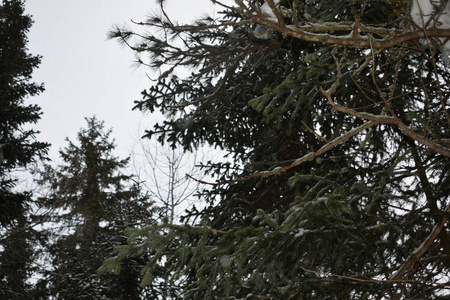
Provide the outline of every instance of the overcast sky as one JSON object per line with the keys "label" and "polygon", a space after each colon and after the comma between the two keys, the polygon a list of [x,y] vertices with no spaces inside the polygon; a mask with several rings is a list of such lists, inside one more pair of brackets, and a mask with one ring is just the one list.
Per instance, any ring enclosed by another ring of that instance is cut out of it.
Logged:
{"label": "overcast sky", "polygon": [[[133,143],[139,134],[138,130],[143,114],[138,111],[132,111],[133,100],[141,99],[140,92],[151,84],[145,73],[150,70],[133,67],[133,54],[131,50],[120,45],[116,41],[107,39],[107,34],[114,24],[131,24],[131,20],[142,22],[151,11],[157,11],[158,6],[155,0],[135,0],[131,1],[115,0],[29,0],[25,2],[26,13],[32,15],[34,23],[28,35],[29,41],[29,53],[43,55],[42,64],[35,70],[33,80],[44,83],[46,91],[37,97],[30,99],[42,108],[42,118],[36,126],[41,132],[37,140],[49,142],[53,145],[49,155],[54,161],[58,161],[58,150],[65,145],[65,136],[74,141],[80,128],[86,125],[84,118],[96,115],[100,120],[104,120],[107,128],[113,127],[113,135],[118,145],[118,153],[122,158],[131,152]],[[205,12],[214,13],[216,8],[210,6],[208,0],[170,0],[166,7],[173,19],[191,20]]]}

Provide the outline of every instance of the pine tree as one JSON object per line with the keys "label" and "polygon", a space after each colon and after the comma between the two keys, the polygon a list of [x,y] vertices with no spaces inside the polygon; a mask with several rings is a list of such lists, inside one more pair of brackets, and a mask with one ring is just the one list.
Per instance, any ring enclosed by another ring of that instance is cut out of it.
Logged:
{"label": "pine tree", "polygon": [[154,209],[147,195],[143,194],[138,183],[134,182],[131,176],[123,174],[123,169],[127,166],[129,159],[119,159],[113,155],[115,144],[110,139],[111,130],[104,132],[104,122],[94,118],[87,118],[87,128],[79,131],[76,144],[68,140],[68,146],[60,151],[62,165],[55,169],[47,165],[40,181],[49,187],[48,196],[40,201],[53,210],[51,232],[55,235],[48,248],[48,255],[51,261],[51,267],[37,286],[37,293],[44,299],[48,297],[59,299],[99,299],[103,297],[110,299],[138,299],[147,293],[151,295],[151,289],[142,289],[139,285],[140,270],[143,266],[145,254],[126,259],[118,276],[101,277],[96,273],[103,261],[111,255],[114,247],[125,242],[123,232],[128,227],[139,227],[142,222],[151,222]]}
{"label": "pine tree", "polygon": [[28,215],[31,198],[31,192],[25,191],[20,192],[17,188],[17,180],[14,176],[14,172],[45,156],[48,148],[48,144],[36,141],[37,130],[30,129],[30,124],[35,123],[40,119],[40,108],[36,105],[27,105],[25,102],[28,97],[37,95],[44,90],[43,85],[31,82],[32,71],[40,64],[40,57],[29,54],[27,47],[27,33],[32,23],[31,17],[24,14],[24,6],[23,1],[5,0],[0,3],[0,266],[0,299],[27,299],[29,287],[26,282],[31,271],[31,264],[34,251],[31,239],[36,238],[35,233],[29,225]]}
{"label": "pine tree", "polygon": [[[436,298],[448,294],[450,245],[447,221],[450,210],[449,198],[449,75],[445,50],[450,32],[442,21],[450,6],[447,1],[435,2],[427,25],[415,23],[410,13],[414,1],[235,1],[235,6],[213,1],[224,8],[220,19],[207,17],[188,25],[178,25],[167,18],[165,13],[142,22],[141,26],[162,30],[164,34],[144,35],[118,28],[110,36],[130,46],[138,55],[138,62],[161,70],[160,76],[136,104],[137,109],[151,112],[158,110],[170,118],[147,131],[147,137],[157,137],[159,141],[189,150],[206,143],[229,152],[230,161],[205,167],[205,171],[218,175],[213,189],[202,196],[209,205],[202,211],[190,211],[183,226],[158,224],[130,232],[128,247],[117,248],[116,263],[131,253],[154,250],[148,265],[144,269],[143,284],[153,284],[155,268],[164,260],[166,274],[180,285],[178,297],[193,299],[237,298],[244,299],[390,299]],[[138,43],[132,44],[132,37],[138,37]]]}

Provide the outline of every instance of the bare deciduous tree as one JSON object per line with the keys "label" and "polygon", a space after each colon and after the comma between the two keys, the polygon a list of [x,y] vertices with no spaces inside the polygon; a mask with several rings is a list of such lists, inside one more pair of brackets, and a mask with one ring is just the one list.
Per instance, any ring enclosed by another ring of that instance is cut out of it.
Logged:
{"label": "bare deciduous tree", "polygon": [[166,144],[162,145],[158,142],[154,140],[147,140],[139,139],[138,143],[133,151],[133,164],[134,172],[147,190],[149,194],[161,207],[161,216],[166,219],[167,223],[174,224],[185,209],[194,205],[196,199],[195,194],[199,187],[199,183],[188,179],[184,174],[193,174],[200,175],[200,169],[196,166],[199,158],[199,152],[192,153],[186,152],[179,148],[173,148]]}

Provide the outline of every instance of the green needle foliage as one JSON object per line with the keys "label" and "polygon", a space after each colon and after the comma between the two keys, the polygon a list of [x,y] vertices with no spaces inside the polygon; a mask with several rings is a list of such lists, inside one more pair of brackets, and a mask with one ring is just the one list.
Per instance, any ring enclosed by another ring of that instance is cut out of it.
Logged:
{"label": "green needle foliage", "polygon": [[[448,67],[445,63],[446,40],[450,30],[431,20],[424,29],[420,27],[410,17],[411,1],[322,1],[296,0],[283,3],[267,0],[274,14],[261,11],[262,1],[237,1],[233,4],[212,1],[224,9],[218,18],[206,17],[187,25],[179,25],[164,17],[154,16],[139,24],[152,34],[140,34],[118,27],[110,36],[128,45],[136,52],[139,63],[160,70],[160,75],[134,108],[144,111],[161,111],[168,119],[148,130],[146,136],[190,151],[204,144],[229,152],[228,159],[222,163],[203,164],[204,171],[217,178],[212,189],[200,195],[208,205],[202,210],[193,209],[186,214],[184,223],[179,225],[157,224],[128,231],[128,245],[115,248],[117,256],[103,265],[106,272],[130,255],[147,252],[152,255],[143,271],[143,285],[155,285],[158,268],[164,263],[164,278],[178,286],[178,294],[172,298],[190,299],[432,299],[449,294],[450,240],[447,225],[449,206],[450,129],[449,106],[450,91]],[[430,20],[438,19],[449,7],[445,0],[436,5]],[[265,29],[264,36],[255,33]]]}

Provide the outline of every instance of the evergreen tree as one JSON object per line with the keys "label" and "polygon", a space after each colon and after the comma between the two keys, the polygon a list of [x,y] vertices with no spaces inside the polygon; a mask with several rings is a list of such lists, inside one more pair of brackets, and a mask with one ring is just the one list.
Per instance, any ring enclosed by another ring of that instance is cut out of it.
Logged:
{"label": "evergreen tree", "polygon": [[48,185],[49,190],[47,198],[40,201],[55,211],[52,217],[54,238],[48,248],[48,255],[51,261],[51,268],[37,286],[39,297],[43,299],[51,298],[60,299],[99,299],[103,297],[110,299],[140,299],[141,295],[152,294],[151,288],[142,289],[139,285],[140,270],[143,266],[145,254],[126,259],[123,263],[122,272],[117,276],[100,276],[96,273],[103,260],[109,257],[114,247],[125,242],[123,232],[128,227],[139,227],[143,221],[152,222],[153,206],[147,195],[142,195],[139,184],[134,182],[131,176],[123,174],[123,169],[127,166],[129,159],[119,159],[112,154],[115,148],[114,142],[110,140],[111,130],[104,132],[104,123],[94,118],[87,118],[87,128],[79,131],[76,144],[68,141],[68,146],[59,152],[64,163],[56,169],[47,165],[41,179],[41,183]]}
{"label": "evergreen tree", "polygon": [[38,106],[24,104],[27,97],[37,95],[44,90],[43,85],[31,82],[32,71],[40,64],[40,57],[29,54],[27,47],[27,34],[32,22],[31,17],[24,14],[24,6],[23,1],[11,0],[0,1],[0,267],[0,299],[27,299],[29,286],[25,283],[31,271],[31,264],[33,253],[33,247],[30,243],[35,233],[29,227],[27,214],[31,200],[31,192],[17,192],[17,178],[14,177],[13,172],[28,165],[38,158],[44,157],[48,148],[48,144],[36,141],[35,136],[38,132],[29,128],[31,123],[36,123],[40,118],[41,112]]}
{"label": "evergreen tree", "polygon": [[[450,30],[444,25],[450,6],[448,1],[435,1],[426,16],[420,8],[422,22],[413,22],[416,1],[326,1],[322,0],[264,1],[236,1],[234,6],[213,0],[224,9],[220,18],[206,17],[189,25],[177,25],[164,14],[152,17],[140,25],[163,31],[161,35],[144,35],[118,28],[110,35],[131,46],[138,55],[140,63],[162,70],[159,77],[136,104],[137,109],[151,112],[158,110],[170,118],[147,131],[147,137],[157,137],[159,141],[189,150],[206,143],[229,152],[232,161],[204,166],[205,171],[218,175],[213,189],[202,196],[209,205],[201,211],[193,210],[188,213],[184,225],[157,224],[129,232],[128,247],[116,248],[117,258],[104,263],[105,269],[111,268],[129,254],[152,250],[152,257],[144,270],[143,285],[154,283],[155,268],[165,261],[165,274],[179,284],[179,299],[406,299],[423,298],[432,299],[449,294],[450,238],[448,231],[450,150],[449,106],[450,90],[446,51]],[[180,76],[187,66],[191,72],[186,77]],[[132,37],[138,37],[138,43],[132,44]]]}

